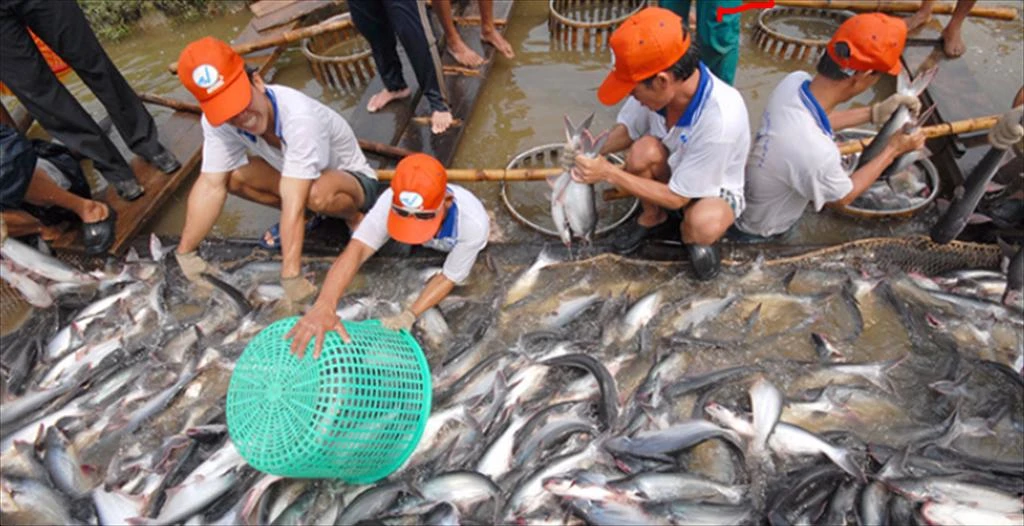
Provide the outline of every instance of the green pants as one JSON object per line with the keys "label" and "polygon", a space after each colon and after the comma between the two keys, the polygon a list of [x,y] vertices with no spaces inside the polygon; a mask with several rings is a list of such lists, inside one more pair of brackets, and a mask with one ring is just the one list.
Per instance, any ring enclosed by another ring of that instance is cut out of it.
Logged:
{"label": "green pants", "polygon": [[[729,84],[733,84],[739,56],[740,28],[740,13],[723,15],[722,22],[717,22],[717,7],[735,7],[742,4],[742,0],[696,0],[697,41],[701,51],[701,59],[715,75]],[[660,5],[674,12],[687,21],[692,0],[660,0]]]}

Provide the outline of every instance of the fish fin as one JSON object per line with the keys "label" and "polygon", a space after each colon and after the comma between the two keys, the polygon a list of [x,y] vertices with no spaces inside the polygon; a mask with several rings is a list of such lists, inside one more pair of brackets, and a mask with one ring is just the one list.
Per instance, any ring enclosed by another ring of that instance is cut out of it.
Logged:
{"label": "fish fin", "polygon": [[588,153],[595,157],[600,154],[600,152],[604,145],[607,141],[610,136],[610,130],[605,130],[597,135],[594,139],[591,146],[589,150],[585,150],[585,153]]}
{"label": "fish fin", "polygon": [[581,151],[586,152],[590,151],[592,149],[592,145],[594,141],[594,137],[589,129],[583,129],[580,133],[579,147]]}
{"label": "fish fin", "polygon": [[972,213],[968,218],[967,224],[984,224],[992,222],[992,218],[986,215],[978,213]]}
{"label": "fish fin", "polygon": [[125,263],[133,263],[141,261],[141,259],[138,253],[134,247],[131,247],[125,257]]}
{"label": "fish fin", "polygon": [[904,85],[906,91],[901,91],[901,93],[905,93],[916,96],[920,96],[936,76],[938,72],[938,64],[919,74],[908,85]]}
{"label": "fish fin", "polygon": [[985,193],[993,193],[998,192],[1006,188],[1008,186],[994,182],[989,182],[985,188]]}
{"label": "fish fin", "polygon": [[591,113],[580,125],[580,129],[582,129],[589,130],[589,129],[592,124],[595,114],[596,113],[592,112]]}
{"label": "fish fin", "polygon": [[956,200],[961,200],[965,194],[965,188],[961,185],[960,185],[955,188],[953,193],[955,201]]}
{"label": "fish fin", "polygon": [[566,141],[573,144],[576,133],[576,129],[568,115],[563,116],[564,121],[564,125],[566,137]]}
{"label": "fish fin", "polygon": [[920,114],[914,122],[913,128],[918,128],[922,126],[924,122],[928,120],[936,110],[937,104],[932,104],[931,106],[920,113]]}

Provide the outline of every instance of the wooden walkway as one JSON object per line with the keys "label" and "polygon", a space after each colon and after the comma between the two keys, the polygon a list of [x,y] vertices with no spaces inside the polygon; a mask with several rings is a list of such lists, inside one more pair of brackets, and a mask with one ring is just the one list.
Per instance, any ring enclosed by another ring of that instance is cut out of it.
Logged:
{"label": "wooden walkway", "polygon": [[[460,35],[465,42],[488,61],[479,68],[479,75],[445,75],[444,79],[453,116],[461,125],[454,126],[444,133],[436,135],[432,134],[429,125],[415,122],[412,117],[430,117],[429,103],[417,92],[409,98],[394,102],[372,114],[366,111],[366,105],[370,98],[384,88],[378,75],[368,85],[349,120],[357,136],[362,139],[398,146],[412,151],[430,154],[446,166],[450,165],[465,128],[470,119],[477,100],[495,60],[506,60],[496,56],[494,47],[480,43],[480,25],[456,25]],[[436,17],[431,16],[434,26],[434,34],[443,65],[458,65],[446,51],[443,42],[443,30],[436,22]],[[459,3],[453,4],[453,17],[471,18],[479,16],[478,2],[471,1],[462,3],[464,9],[459,13]],[[494,5],[494,19],[507,21],[513,5],[513,0],[495,0]],[[406,82],[411,86],[416,86],[416,80],[408,61],[403,52],[402,57]],[[504,32],[505,26],[499,25],[499,31]]]}
{"label": "wooden walkway", "polygon": [[[951,122],[1008,111],[1011,101],[993,101],[983,92],[970,68],[970,60],[965,58],[947,59],[942,51],[940,43],[941,25],[934,19],[920,30],[911,35],[902,57],[903,64],[911,74],[916,74],[925,65],[938,64],[939,68],[937,75],[923,95],[925,107],[935,104],[937,109],[928,124]],[[926,144],[933,153],[931,159],[938,169],[946,189],[961,184],[971,168],[983,157],[988,148],[980,147],[986,145],[987,131],[966,134],[932,139]]]}
{"label": "wooden walkway", "polygon": [[[93,197],[110,205],[118,215],[115,232],[116,238],[109,252],[116,255],[123,253],[146,224],[160,209],[181,184],[193,173],[200,161],[202,149],[202,132],[199,115],[176,110],[169,118],[158,123],[158,131],[161,143],[176,156],[182,165],[178,171],[168,176],[137,157],[129,162],[140,184],[146,190],[143,196],[131,202],[120,199],[112,187]],[[241,33],[231,43],[235,45],[280,35],[301,25],[307,17],[314,16],[319,12],[340,9],[337,0],[264,0],[248,6],[255,16]],[[271,68],[286,46],[254,52],[246,56],[247,63],[257,67],[262,75]],[[54,249],[78,252],[83,252],[79,230],[75,228],[66,232],[51,244]],[[168,81],[178,82],[168,72]]]}

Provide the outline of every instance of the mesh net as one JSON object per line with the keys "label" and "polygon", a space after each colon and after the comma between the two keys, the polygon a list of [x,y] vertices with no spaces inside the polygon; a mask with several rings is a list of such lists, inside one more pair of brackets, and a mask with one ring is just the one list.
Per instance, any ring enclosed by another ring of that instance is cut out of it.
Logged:
{"label": "mesh net", "polygon": [[253,467],[271,474],[299,478],[338,478],[350,483],[369,483],[384,477],[399,467],[416,448],[430,411],[431,387],[429,367],[418,344],[407,332],[396,332],[382,328],[378,321],[343,322],[352,341],[345,345],[334,331],[327,334],[321,356],[314,361],[312,341],[302,361],[289,352],[290,341],[283,338],[298,319],[294,317],[276,321],[253,339],[237,362],[229,387],[227,399],[227,422],[230,433],[240,452]]}

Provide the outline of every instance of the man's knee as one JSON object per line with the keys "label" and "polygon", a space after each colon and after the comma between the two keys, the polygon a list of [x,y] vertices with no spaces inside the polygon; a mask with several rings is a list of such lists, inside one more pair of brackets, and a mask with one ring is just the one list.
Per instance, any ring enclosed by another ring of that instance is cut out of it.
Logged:
{"label": "man's knee", "polygon": [[734,222],[735,218],[729,205],[720,199],[703,199],[686,212],[685,218],[681,226],[683,242],[705,245],[711,245],[717,242]]}
{"label": "man's knee", "polygon": [[657,172],[659,168],[666,165],[668,158],[667,150],[660,140],[652,136],[644,136],[633,142],[628,151],[625,169],[630,173],[641,174],[653,172]]}

